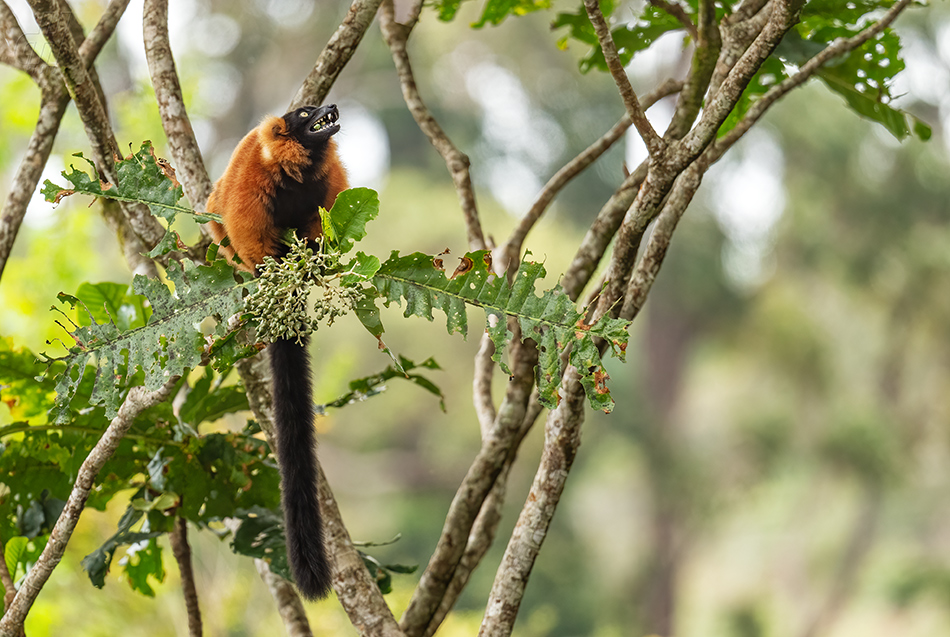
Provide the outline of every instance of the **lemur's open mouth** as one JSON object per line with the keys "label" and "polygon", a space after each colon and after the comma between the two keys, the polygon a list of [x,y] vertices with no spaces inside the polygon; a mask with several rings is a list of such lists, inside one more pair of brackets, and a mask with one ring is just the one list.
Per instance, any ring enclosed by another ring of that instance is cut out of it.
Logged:
{"label": "lemur's open mouth", "polygon": [[[316,120],[310,128],[311,132],[325,131],[325,130],[333,128],[338,130],[339,126],[333,126],[339,119],[339,111],[335,105],[326,106],[327,111],[324,115]],[[332,132],[336,132],[334,129]]]}

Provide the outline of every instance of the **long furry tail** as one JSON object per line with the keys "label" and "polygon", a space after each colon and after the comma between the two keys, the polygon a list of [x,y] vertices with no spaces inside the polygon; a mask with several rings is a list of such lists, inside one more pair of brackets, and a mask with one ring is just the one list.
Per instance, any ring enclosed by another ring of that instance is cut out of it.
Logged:
{"label": "long furry tail", "polygon": [[273,383],[274,414],[277,431],[277,454],[280,466],[286,541],[289,561],[299,591],[306,599],[318,599],[326,596],[331,588],[331,570],[324,546],[322,525],[317,490],[317,471],[310,366],[306,339],[301,346],[293,340],[279,339],[269,346]]}

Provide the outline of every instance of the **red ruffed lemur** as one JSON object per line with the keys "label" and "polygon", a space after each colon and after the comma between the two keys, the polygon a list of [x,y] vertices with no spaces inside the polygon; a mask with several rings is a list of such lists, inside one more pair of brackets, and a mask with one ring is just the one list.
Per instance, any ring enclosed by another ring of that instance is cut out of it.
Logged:
{"label": "red ruffed lemur", "polygon": [[[216,182],[206,209],[223,217],[223,225],[211,221],[211,233],[219,244],[226,234],[231,245],[221,249],[232,260],[235,253],[241,259],[237,266],[254,273],[265,256],[282,257],[289,248],[280,240],[285,229],[296,229],[298,236],[313,240],[323,235],[319,207],[330,210],[338,194],[348,187],[347,176],[338,156],[333,135],[340,129],[338,108],[334,105],[299,108],[280,117],[268,117],[239,143],[223,176]],[[273,402],[288,557],[298,589],[308,599],[322,598],[330,592],[331,572],[325,548],[317,491],[314,420],[308,340],[280,339],[268,345],[272,371]]]}

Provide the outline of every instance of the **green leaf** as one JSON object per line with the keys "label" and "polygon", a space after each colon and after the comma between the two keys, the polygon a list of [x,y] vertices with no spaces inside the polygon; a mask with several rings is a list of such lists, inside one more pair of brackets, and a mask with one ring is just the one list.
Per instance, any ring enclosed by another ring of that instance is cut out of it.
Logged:
{"label": "green leaf", "polygon": [[0,400],[8,406],[12,419],[27,419],[44,415],[49,408],[56,389],[52,382],[41,382],[36,379],[44,374],[44,365],[38,361],[36,356],[28,350],[15,347],[12,339],[0,337]]}
{"label": "green leaf", "polygon": [[283,520],[279,512],[259,507],[253,507],[247,510],[238,511],[235,516],[240,522],[233,535],[231,547],[234,552],[246,556],[263,559],[268,562],[272,571],[291,581],[292,577],[287,560],[285,539],[283,529]]}
{"label": "green leaf", "polygon": [[[668,32],[683,29],[682,24],[675,18],[661,9],[647,4],[637,20],[614,28],[611,33],[617,46],[621,63],[627,66],[636,54],[650,47],[659,37]],[[593,69],[607,72],[606,61],[591,23],[583,5],[573,13],[559,13],[552,24],[552,29],[567,28],[568,32],[559,40],[558,46],[563,49],[567,48],[569,40],[573,39],[592,48],[579,63],[581,72],[586,73]],[[612,10],[612,3],[601,3],[604,15],[609,16]]]}
{"label": "green leaf", "polygon": [[570,350],[570,362],[577,367],[590,403],[594,408],[609,412],[614,404],[605,383],[607,379],[595,340],[601,338],[606,340],[615,356],[623,359],[628,338],[626,329],[630,322],[606,317],[590,327],[584,323],[583,315],[559,286],[538,296],[535,292],[536,281],[545,276],[543,265],[526,261],[521,264],[512,284],[490,271],[490,252],[478,251],[462,256],[459,268],[448,278],[431,256],[417,253],[402,257],[396,252],[383,264],[373,280],[385,303],[405,303],[404,316],[416,315],[433,321],[432,309],[439,309],[445,314],[448,333],[467,333],[466,304],[477,305],[486,310],[486,330],[496,345],[495,358],[500,361],[502,347],[510,337],[505,316],[515,317],[519,322],[523,338],[536,340],[539,348],[538,387],[542,404],[553,409],[558,403],[557,391],[565,366],[562,354]]}
{"label": "green leaf", "polygon": [[378,348],[389,356],[397,370],[403,371],[399,359],[383,341],[382,336],[384,332],[384,328],[382,324],[379,310],[375,303],[375,299],[379,297],[376,288],[368,288],[363,291],[363,296],[357,303],[353,310],[360,322],[368,332],[377,338],[378,344]]}
{"label": "green leaf", "polygon": [[179,412],[179,417],[181,421],[195,427],[204,422],[211,422],[219,419],[227,414],[250,409],[243,387],[237,385],[221,386],[222,377],[216,377],[210,368],[206,368],[204,374],[195,382],[181,406]]}
{"label": "green leaf", "polygon": [[162,550],[154,537],[146,541],[134,544],[127,549],[126,554],[120,562],[123,568],[127,580],[132,589],[149,597],[155,597],[155,591],[149,583],[147,578],[151,577],[161,584],[165,578],[165,572],[162,561]]}
{"label": "green leaf", "polygon": [[340,192],[330,212],[321,212],[324,234],[329,245],[343,254],[348,253],[354,244],[366,236],[365,225],[377,217],[379,210],[379,201],[377,192],[367,188],[355,188]]}
{"label": "green leaf", "polygon": [[394,366],[387,366],[382,372],[366,377],[350,381],[347,393],[333,401],[317,407],[318,413],[324,413],[327,408],[341,408],[349,404],[367,399],[385,391],[387,381],[398,378],[407,380],[438,397],[442,411],[446,411],[443,393],[440,388],[426,378],[417,374],[409,374],[413,369],[422,368],[442,370],[432,357],[418,364],[400,355],[399,360],[399,367]]}
{"label": "green leaf", "polygon": [[[143,518],[143,513],[130,506],[123,515],[118,526],[118,531],[97,549],[82,559],[82,565],[94,586],[101,589],[105,584],[105,577],[109,570],[116,549],[121,545],[127,545],[152,539],[161,535],[163,531],[145,531],[135,532],[131,531],[132,527]],[[145,489],[141,489],[134,499],[145,493]]]}
{"label": "green leaf", "polygon": [[380,268],[380,261],[378,257],[366,255],[364,252],[357,252],[356,256],[350,263],[343,267],[343,275],[341,279],[341,285],[346,286],[352,286],[370,280]]}
{"label": "green leaf", "polygon": [[151,308],[146,305],[144,297],[134,294],[129,285],[109,282],[97,283],[99,284],[82,283],[78,289],[75,298],[82,302],[88,310],[88,313],[79,313],[79,325],[87,326],[94,322],[99,323],[113,321],[121,332],[144,326],[152,312]]}
{"label": "green leaf", "polygon": [[[73,187],[64,189],[47,179],[41,192],[48,201],[57,203],[64,197],[76,194],[82,194],[125,202],[146,204],[153,215],[167,220],[170,228],[177,215],[182,213],[194,216],[197,221],[204,222],[214,219],[220,221],[220,216],[212,214],[198,214],[188,207],[178,203],[183,197],[182,187],[165,173],[173,174],[167,162],[156,157],[150,141],[142,142],[140,150],[127,158],[118,160],[115,166],[118,184],[112,184],[102,181],[94,164],[80,153],[72,155],[90,164],[91,174],[77,170],[72,166],[61,174]],[[160,243],[150,256],[156,256],[177,247],[177,236],[169,229]]]}
{"label": "green leaf", "polygon": [[4,558],[7,571],[14,580],[16,579],[17,567],[26,550],[29,541],[28,537],[20,536],[9,538],[4,546]]}
{"label": "green leaf", "polygon": [[[233,267],[220,259],[207,266],[197,266],[188,261],[183,262],[183,268],[170,267],[166,273],[174,288],[174,293],[161,281],[137,275],[133,281],[134,291],[147,297],[153,312],[145,326],[123,332],[113,319],[103,323],[92,322],[87,326],[78,326],[69,334],[75,342],[66,357],[46,361],[61,360],[65,365],[64,371],[50,364],[47,375],[58,374],[57,395],[50,417],[57,423],[66,422],[68,408],[85,374],[88,365],[95,359],[95,381],[89,401],[89,405],[103,405],[110,420],[115,416],[129,377],[139,368],[144,372],[144,385],[150,390],[156,390],[173,375],[181,375],[200,364],[207,347],[205,336],[200,327],[205,318],[213,317],[216,321],[215,333],[223,337],[227,318],[242,310],[244,290],[250,285],[246,278],[241,282],[235,282]],[[61,294],[59,299],[92,315],[86,305],[77,297]]]}
{"label": "green leaf", "polygon": [[497,26],[510,15],[520,16],[543,9],[549,9],[551,5],[551,0],[487,0],[483,12],[479,20],[472,25],[473,28],[480,28],[489,23]]}

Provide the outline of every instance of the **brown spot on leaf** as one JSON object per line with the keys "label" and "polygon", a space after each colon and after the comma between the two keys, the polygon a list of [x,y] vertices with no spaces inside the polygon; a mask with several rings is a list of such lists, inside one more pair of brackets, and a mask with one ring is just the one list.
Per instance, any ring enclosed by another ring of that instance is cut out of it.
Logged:
{"label": "brown spot on leaf", "polygon": [[474,263],[472,259],[466,256],[460,258],[460,263],[450,278],[453,279],[468,272],[472,270],[474,266]]}
{"label": "brown spot on leaf", "polygon": [[442,259],[440,258],[433,258],[433,266],[437,269],[444,272],[444,263]]}
{"label": "brown spot on leaf", "polygon": [[54,197],[53,201],[54,205],[59,203],[62,198],[75,194],[76,191],[71,189],[64,189],[57,193]]}
{"label": "brown spot on leaf", "polygon": [[[175,170],[168,160],[160,157],[155,157],[156,163],[164,175],[171,181],[174,188],[180,187],[180,183],[177,179]],[[152,153],[154,157],[154,152],[152,149]]]}
{"label": "brown spot on leaf", "polygon": [[486,266],[489,271],[491,271],[492,263],[492,256],[491,252],[485,252],[483,259]]}
{"label": "brown spot on leaf", "polygon": [[594,372],[593,377],[594,377],[596,392],[601,395],[608,394],[609,392],[605,382],[611,377],[602,369],[599,370]]}

